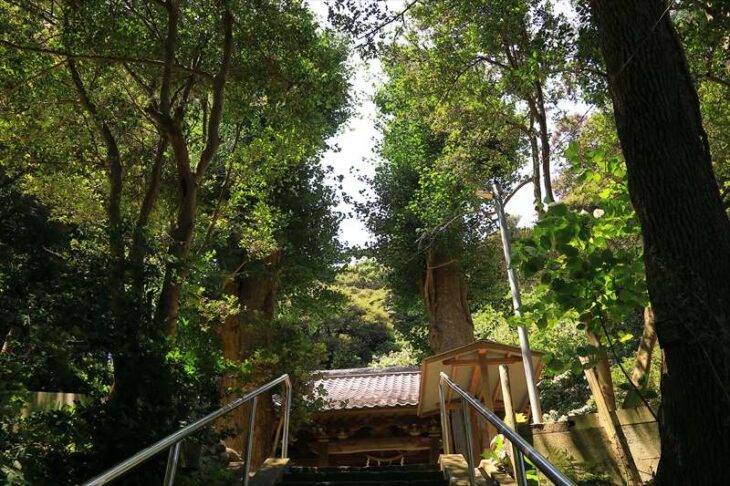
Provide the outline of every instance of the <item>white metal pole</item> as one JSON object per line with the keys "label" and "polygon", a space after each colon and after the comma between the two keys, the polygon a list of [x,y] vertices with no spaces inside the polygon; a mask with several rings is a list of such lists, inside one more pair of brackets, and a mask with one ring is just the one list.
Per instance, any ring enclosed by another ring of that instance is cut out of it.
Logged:
{"label": "white metal pole", "polygon": [[[508,278],[511,290],[515,316],[520,316],[521,299],[519,283],[512,265],[511,258],[511,244],[509,236],[501,189],[499,183],[495,181],[493,185],[495,194],[494,198],[499,224]],[[538,395],[532,362],[532,358],[527,331],[524,326],[518,326],[518,333],[524,368],[529,399],[531,408],[532,422],[535,424],[542,422],[542,413]]]}

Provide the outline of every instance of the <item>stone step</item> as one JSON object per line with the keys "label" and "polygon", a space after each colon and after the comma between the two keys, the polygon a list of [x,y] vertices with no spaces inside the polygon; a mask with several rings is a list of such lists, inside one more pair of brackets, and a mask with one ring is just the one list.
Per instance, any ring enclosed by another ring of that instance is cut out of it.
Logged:
{"label": "stone step", "polygon": [[340,472],[324,472],[288,473],[284,475],[284,480],[293,483],[319,482],[336,480],[341,481],[380,481],[389,480],[439,480],[443,478],[443,474],[438,471],[434,471],[417,470],[415,471],[362,471]]}
{"label": "stone step", "polygon": [[406,472],[411,471],[440,471],[439,466],[432,464],[408,464],[406,465],[367,466],[342,466],[320,467],[314,466],[310,467],[304,466],[293,466],[290,470],[290,472],[342,472],[365,471],[380,471],[384,472],[391,471],[402,471]]}
{"label": "stone step", "polygon": [[396,480],[388,479],[367,481],[353,480],[345,480],[341,479],[328,481],[298,482],[292,482],[286,479],[279,486],[300,486],[304,485],[329,486],[382,486],[386,485],[399,486],[443,486],[447,484],[442,477],[437,480]]}
{"label": "stone step", "polygon": [[386,485],[401,486],[411,485],[416,486],[443,486],[447,484],[438,466],[430,465],[409,465],[405,466],[344,467],[294,467],[284,475],[281,486],[301,486],[305,485],[326,486],[382,486]]}

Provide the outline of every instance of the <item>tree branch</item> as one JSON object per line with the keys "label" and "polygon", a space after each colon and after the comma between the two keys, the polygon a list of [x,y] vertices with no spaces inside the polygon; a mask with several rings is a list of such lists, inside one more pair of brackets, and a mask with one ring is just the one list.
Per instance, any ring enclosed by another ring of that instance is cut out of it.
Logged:
{"label": "tree branch", "polygon": [[110,245],[113,256],[118,264],[123,264],[124,256],[124,246],[122,234],[121,202],[122,186],[122,170],[121,155],[115,138],[106,122],[89,96],[73,59],[68,59],[67,64],[81,104],[88,113],[98,127],[106,148],[106,156],[109,174],[110,190],[109,202],[107,210],[110,222]]}
{"label": "tree branch", "polygon": [[205,172],[220,144],[220,136],[219,131],[222,117],[224,98],[225,85],[230,66],[233,48],[233,16],[229,8],[226,8],[223,17],[223,25],[224,37],[222,61],[219,71],[214,78],[213,87],[213,100],[207,130],[208,134],[205,147],[201,155],[196,171],[196,180],[199,181]]}
{"label": "tree branch", "polygon": [[726,87],[730,88],[730,80],[722,78],[708,72],[708,73],[703,76],[704,78],[708,80],[722,85]]}
{"label": "tree branch", "polygon": [[[55,49],[51,49],[38,46],[26,46],[13,43],[4,39],[0,39],[0,46],[4,46],[12,49],[61,56],[68,59],[77,60],[82,59],[104,61],[119,63],[124,63],[143,64],[161,67],[164,67],[164,62],[159,60],[142,58],[134,58],[122,56],[82,53],[76,53]],[[204,71],[196,69],[192,69],[183,65],[175,64],[174,69],[189,72],[213,80],[214,76]]]}
{"label": "tree branch", "polygon": [[12,86],[11,86],[0,95],[0,99],[5,97],[19,89],[25,85],[31,83],[45,74],[60,66],[64,65],[67,62],[64,60],[60,60],[52,65],[47,67],[28,77]]}
{"label": "tree branch", "polygon": [[179,10],[179,4],[178,0],[172,0],[164,4],[168,14],[168,20],[167,33],[164,44],[164,62],[160,94],[160,110],[163,115],[170,116],[170,95],[173,69],[175,60],[175,52],[177,41]]}
{"label": "tree branch", "polygon": [[389,19],[376,26],[369,31],[359,37],[358,36],[358,40],[365,39],[366,42],[363,45],[367,44],[375,35],[384,28],[391,24],[397,20],[402,19],[407,12],[416,4],[421,0],[412,0],[406,5],[402,11],[396,14]]}
{"label": "tree branch", "polygon": [[[532,178],[527,178],[514,187],[510,193],[505,197],[502,203],[504,207],[509,201],[520,189],[526,185],[531,182],[534,182]],[[538,183],[540,182],[535,182]]]}
{"label": "tree branch", "polygon": [[38,15],[43,21],[47,22],[52,25],[55,25],[58,19],[54,17],[52,13],[33,3],[28,0],[23,0],[22,2],[18,2],[11,0],[5,0],[9,3],[33,15]]}
{"label": "tree branch", "polygon": [[[220,217],[221,209],[224,195],[232,183],[233,160],[231,160],[220,192],[218,196],[212,217],[202,242],[196,253],[198,254],[202,252],[207,244],[214,229]],[[240,124],[237,128],[236,136],[232,147],[229,154],[234,154],[240,139],[240,136],[242,128]]]}
{"label": "tree branch", "polygon": [[165,161],[164,155],[168,145],[167,140],[164,136],[161,136],[157,146],[157,149],[149,180],[134,229],[132,246],[130,253],[130,261],[133,272],[137,273],[135,280],[137,285],[141,285],[141,269],[145,252],[145,240],[144,242],[145,228],[149,222],[149,218],[156,204],[160,192],[163,166]]}
{"label": "tree branch", "polygon": [[482,55],[477,55],[473,61],[475,64],[479,62],[486,62],[492,65],[499,67],[503,69],[510,70],[514,68],[494,58],[488,56]]}

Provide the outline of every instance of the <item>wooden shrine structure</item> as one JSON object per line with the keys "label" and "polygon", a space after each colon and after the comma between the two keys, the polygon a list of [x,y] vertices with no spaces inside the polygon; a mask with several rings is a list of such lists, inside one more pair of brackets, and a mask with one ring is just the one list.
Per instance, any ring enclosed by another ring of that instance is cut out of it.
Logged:
{"label": "wooden shrine structure", "polygon": [[[363,368],[320,371],[314,387],[324,389],[323,406],[315,415],[313,424],[299,434],[291,450],[292,460],[299,465],[326,466],[436,463],[441,450],[441,431],[439,413],[438,381],[440,371],[447,373],[455,383],[467,390],[500,415],[504,415],[504,403],[500,383],[499,365],[507,365],[515,410],[529,415],[529,404],[520,347],[481,340],[428,358],[418,367]],[[473,453],[477,456],[483,449],[488,449],[495,431],[474,415],[472,419],[476,441]],[[454,414],[454,443],[458,448],[463,442],[458,415]],[[542,369],[542,354],[533,350],[533,368],[537,377]],[[447,395],[447,408],[460,407],[460,402]]]}

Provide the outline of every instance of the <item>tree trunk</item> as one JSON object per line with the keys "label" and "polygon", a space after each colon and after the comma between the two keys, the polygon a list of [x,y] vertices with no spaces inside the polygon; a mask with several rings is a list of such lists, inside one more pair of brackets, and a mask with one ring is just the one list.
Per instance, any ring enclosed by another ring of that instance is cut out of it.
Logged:
{"label": "tree trunk", "polygon": [[540,217],[544,212],[542,197],[540,173],[540,159],[537,136],[534,130],[534,116],[531,115],[530,120],[530,132],[529,137],[531,150],[533,179],[533,194],[535,211]]}
{"label": "tree trunk", "polygon": [[226,3],[221,17],[223,36],[221,64],[213,80],[212,95],[213,101],[207,127],[205,144],[195,168],[192,167],[189,149],[183,130],[184,105],[178,106],[174,119],[166,109],[170,109],[166,101],[169,92],[170,74],[169,66],[174,62],[174,46],[177,33],[176,29],[178,2],[166,3],[169,17],[168,33],[165,50],[166,54],[165,67],[161,89],[161,111],[150,108],[148,112],[157,122],[161,130],[166,136],[174,155],[180,186],[180,199],[176,223],[171,230],[171,241],[168,251],[169,258],[159,299],[155,319],[159,326],[174,340],[183,285],[188,273],[188,262],[195,224],[198,191],[208,168],[220,145],[220,127],[223,114],[225,87],[234,47],[233,36],[234,18]]}
{"label": "tree trunk", "polygon": [[[192,244],[197,208],[198,184],[190,172],[186,175],[180,177],[181,194],[176,223],[173,227],[170,234],[171,242],[168,248],[168,255],[169,261],[166,266],[165,274],[157,308],[156,321],[168,336],[175,338],[182,289],[188,273],[188,258]],[[176,152],[175,157],[180,158],[180,154]],[[184,153],[187,159],[187,148]],[[177,162],[181,164],[190,162]]]}
{"label": "tree trunk", "polygon": [[598,25],[619,136],[626,161],[630,195],[642,227],[647,283],[654,314],[657,336],[666,361],[661,380],[662,402],[659,413],[662,449],[656,484],[718,484],[726,474],[726,462],[730,453],[730,224],[724,210],[712,168],[709,148],[701,120],[698,99],[683,52],[669,17],[668,4],[660,0],[591,0]]}
{"label": "tree trunk", "polygon": [[[631,378],[632,384],[641,392],[647,388],[653,351],[657,338],[656,334],[654,316],[651,307],[644,307],[644,326],[638,349],[635,358],[635,363]],[[642,403],[641,398],[635,389],[631,388],[628,393],[622,404],[622,408],[633,408],[638,406]]]}
{"label": "tree trunk", "polygon": [[538,123],[541,146],[541,155],[543,182],[545,193],[545,200],[549,203],[554,202],[554,197],[551,179],[551,152],[549,130],[542,85],[541,81],[535,81],[536,108],[536,119]]}
{"label": "tree trunk", "polygon": [[434,353],[438,353],[471,343],[474,339],[472,318],[467,301],[467,288],[462,269],[458,261],[436,251],[432,250],[428,253],[426,275],[422,284],[423,297],[429,321],[429,339],[431,347]]}
{"label": "tree trunk", "polygon": [[0,349],[0,354],[8,354],[12,352],[13,348],[13,343],[18,337],[19,331],[17,326],[11,325],[7,333],[1,350]]}
{"label": "tree trunk", "polygon": [[[270,322],[274,315],[277,284],[275,273],[280,260],[279,252],[261,261],[257,271],[251,272],[245,277],[229,281],[226,286],[226,292],[235,295],[241,308],[240,314],[227,319],[220,331],[224,357],[231,360],[242,362],[253,357],[256,351],[272,346],[273,337]],[[266,393],[259,396],[258,400],[252,450],[251,465],[252,470],[256,469],[268,458],[273,445],[273,440],[276,430],[276,420],[272,393]],[[273,378],[271,370],[254,367],[251,382],[242,384],[236,375],[225,376],[222,381],[222,402],[226,403],[237,396],[227,395],[226,390],[233,387],[247,391],[268,381]],[[246,405],[229,415],[227,426],[234,426],[241,432],[227,441],[227,446],[245,455],[247,429],[250,406]]]}
{"label": "tree trunk", "polygon": [[162,185],[162,171],[165,161],[165,152],[167,148],[167,141],[163,134],[161,136],[153,162],[144,196],[133,232],[132,242],[129,252],[129,265],[132,278],[132,293],[136,301],[140,304],[144,301],[144,289],[145,285],[144,270],[144,264],[145,258],[149,252],[149,245],[147,239],[146,232],[150,217],[156,205]]}

